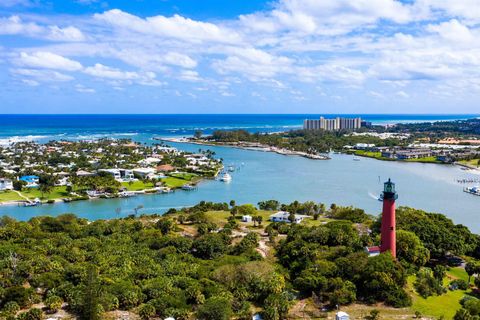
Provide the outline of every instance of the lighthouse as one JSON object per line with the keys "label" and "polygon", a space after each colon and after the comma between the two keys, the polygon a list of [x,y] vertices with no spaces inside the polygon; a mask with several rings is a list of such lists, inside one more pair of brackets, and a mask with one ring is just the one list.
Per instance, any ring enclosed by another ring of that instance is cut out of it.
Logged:
{"label": "lighthouse", "polygon": [[396,258],[396,232],[395,209],[395,201],[398,197],[395,191],[395,185],[390,179],[384,183],[383,200],[383,207],[381,225],[381,238],[380,251],[383,252],[390,251],[393,257]]}

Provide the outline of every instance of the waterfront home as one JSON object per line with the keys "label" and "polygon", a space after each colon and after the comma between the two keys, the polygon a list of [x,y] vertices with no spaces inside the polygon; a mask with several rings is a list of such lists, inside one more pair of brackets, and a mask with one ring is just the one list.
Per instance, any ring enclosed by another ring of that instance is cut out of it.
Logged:
{"label": "waterfront home", "polygon": [[[285,211],[280,211],[276,213],[271,215],[270,215],[269,219],[273,222],[284,222],[288,223],[292,222],[289,219],[290,213]],[[295,217],[293,222],[297,224],[302,222],[305,218],[310,218],[308,217],[310,216],[294,214]]]}
{"label": "waterfront home", "polygon": [[133,173],[135,176],[139,176],[141,178],[154,178],[155,174],[155,169],[153,168],[135,168],[134,170],[133,168]]}
{"label": "waterfront home", "polygon": [[105,172],[111,174],[114,178],[116,180],[120,182],[129,182],[134,180],[134,173],[132,170],[126,169],[100,169],[99,172]]}
{"label": "waterfront home", "polygon": [[18,179],[21,181],[27,182],[26,183],[26,187],[29,188],[37,188],[39,185],[39,177],[35,175],[26,175],[28,176],[23,176]]}
{"label": "waterfront home", "polygon": [[12,180],[5,178],[0,178],[0,191],[13,190],[13,184]]}
{"label": "waterfront home", "polygon": [[356,143],[358,144],[355,144],[354,148],[357,150],[370,150],[375,147],[375,144],[360,143]]}
{"label": "waterfront home", "polygon": [[400,160],[415,159],[429,157],[433,155],[433,151],[426,149],[415,149],[411,150],[401,150],[396,152],[396,158]]}

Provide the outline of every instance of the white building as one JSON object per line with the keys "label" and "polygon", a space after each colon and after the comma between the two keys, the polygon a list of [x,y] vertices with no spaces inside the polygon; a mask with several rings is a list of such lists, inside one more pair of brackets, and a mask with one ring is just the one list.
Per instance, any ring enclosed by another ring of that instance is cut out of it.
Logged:
{"label": "white building", "polygon": [[335,320],[348,320],[350,319],[348,314],[346,312],[340,311],[336,313]]}
{"label": "white building", "polygon": [[[292,222],[289,219],[290,213],[285,211],[280,211],[276,213],[269,216],[271,222],[284,222],[288,223]],[[294,223],[301,223],[305,218],[309,218],[309,216],[295,214],[294,217],[295,215]]]}
{"label": "white building", "polygon": [[13,190],[13,184],[12,180],[4,178],[0,178],[0,191],[11,190]]}
{"label": "white building", "polygon": [[248,215],[244,215],[243,217],[242,215],[242,222],[246,222],[247,223],[252,222],[252,216]]}
{"label": "white building", "polygon": [[155,177],[155,169],[153,168],[136,168],[134,169],[133,170],[133,174],[141,177],[142,178],[151,178]]}
{"label": "white building", "polygon": [[101,169],[100,172],[105,172],[111,174],[114,178],[116,180],[120,182],[127,182],[132,181],[136,178],[134,178],[134,173],[132,170],[126,169]]}

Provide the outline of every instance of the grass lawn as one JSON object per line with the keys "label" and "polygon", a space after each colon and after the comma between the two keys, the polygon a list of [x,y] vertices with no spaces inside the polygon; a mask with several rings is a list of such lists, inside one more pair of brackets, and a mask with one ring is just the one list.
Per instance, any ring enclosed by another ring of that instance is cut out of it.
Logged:
{"label": "grass lawn", "polygon": [[29,188],[23,191],[22,190],[22,194],[30,199],[33,199],[38,198],[44,200],[50,200],[59,199],[63,198],[68,197],[68,193],[66,191],[66,186],[56,186],[58,187],[53,187],[52,192],[48,194],[45,193],[43,199],[42,197],[42,193],[36,188]]}
{"label": "grass lawn", "polygon": [[[416,294],[413,288],[413,284],[415,280],[415,276],[411,276],[408,278],[407,291],[411,294],[413,303],[411,309],[414,311],[419,311],[425,316],[430,316],[438,318],[442,316],[446,319],[453,319],[454,316],[457,310],[461,309],[460,301],[467,293],[467,291],[461,290],[450,291],[440,296],[432,296],[425,299]],[[468,280],[468,276],[464,269],[460,268],[451,268],[447,273],[447,277],[444,281],[444,285],[447,286],[451,279],[461,279]]]}
{"label": "grass lawn", "polygon": [[0,202],[13,201],[24,200],[23,198],[19,196],[16,192],[10,191],[3,191],[1,192],[0,193]]}
{"label": "grass lawn", "polygon": [[394,159],[383,157],[381,156],[381,152],[374,152],[362,150],[356,150],[354,154],[358,156],[367,157],[377,159],[379,160],[394,161]]}
{"label": "grass lawn", "polygon": [[168,176],[172,177],[177,178],[190,181],[193,179],[199,177],[195,174],[191,173],[184,173],[180,172],[182,173],[173,173]]}
{"label": "grass lawn", "polygon": [[475,167],[476,167],[480,166],[480,159],[474,159],[470,160],[462,160],[458,162],[465,165],[469,165]]}
{"label": "grass lawn", "polygon": [[146,184],[142,181],[138,180],[139,181],[134,181],[131,183],[127,182],[123,182],[122,185],[123,186],[129,191],[139,191],[141,190],[153,188],[155,186],[151,183]]}
{"label": "grass lawn", "polygon": [[167,187],[174,188],[179,188],[188,183],[192,181],[173,177],[167,177],[162,179],[162,183],[163,181]]}
{"label": "grass lawn", "polygon": [[428,163],[442,163],[442,162],[437,160],[435,156],[430,156],[432,157],[427,157],[415,159],[408,159],[404,161],[411,162]]}

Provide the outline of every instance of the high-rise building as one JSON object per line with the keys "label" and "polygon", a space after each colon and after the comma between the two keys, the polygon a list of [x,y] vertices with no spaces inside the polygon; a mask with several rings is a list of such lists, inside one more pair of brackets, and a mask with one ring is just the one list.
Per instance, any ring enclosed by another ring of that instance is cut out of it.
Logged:
{"label": "high-rise building", "polygon": [[381,225],[381,237],[380,252],[385,252],[390,251],[393,257],[396,258],[396,228],[395,205],[395,200],[399,197],[395,191],[395,185],[390,179],[384,183],[383,200],[383,207]]}
{"label": "high-rise building", "polygon": [[362,118],[342,118],[338,117],[330,119],[327,119],[321,116],[320,119],[308,119],[304,120],[304,130],[320,130],[335,131],[344,129],[349,130],[353,130],[361,128],[362,124]]}

